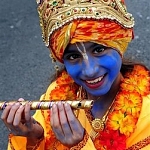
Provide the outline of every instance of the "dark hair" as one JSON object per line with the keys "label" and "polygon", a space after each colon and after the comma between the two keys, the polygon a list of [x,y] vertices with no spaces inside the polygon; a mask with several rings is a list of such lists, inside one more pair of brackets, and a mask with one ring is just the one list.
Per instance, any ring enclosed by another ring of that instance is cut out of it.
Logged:
{"label": "dark hair", "polygon": [[140,65],[144,67],[145,67],[146,70],[149,70],[145,65],[139,62],[131,60],[132,59],[123,58],[121,69],[121,72],[123,75],[127,72],[131,72],[133,69],[135,65]]}

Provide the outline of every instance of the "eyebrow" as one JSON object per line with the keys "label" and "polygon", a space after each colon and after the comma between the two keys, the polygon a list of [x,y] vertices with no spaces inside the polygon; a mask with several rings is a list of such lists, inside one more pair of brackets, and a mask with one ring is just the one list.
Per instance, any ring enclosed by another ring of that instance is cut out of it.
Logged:
{"label": "eyebrow", "polygon": [[[66,48],[65,52],[64,51],[64,55],[66,53],[69,53],[78,52],[77,48],[75,46],[74,44],[74,46],[70,48]],[[90,42],[88,48],[90,48],[98,46],[104,47],[105,46],[92,42]]]}
{"label": "eyebrow", "polygon": [[77,49],[73,48],[71,49],[66,49],[64,53],[64,54],[69,53],[79,52]]}
{"label": "eyebrow", "polygon": [[90,48],[94,46],[97,46],[101,44],[93,43],[92,41],[92,45],[91,43]]}

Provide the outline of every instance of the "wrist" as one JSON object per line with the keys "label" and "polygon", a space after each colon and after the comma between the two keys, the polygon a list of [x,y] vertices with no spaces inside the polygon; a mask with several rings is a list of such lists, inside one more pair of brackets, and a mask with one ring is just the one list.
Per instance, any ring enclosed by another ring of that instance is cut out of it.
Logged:
{"label": "wrist", "polygon": [[29,133],[27,137],[28,139],[33,140],[31,139],[35,140],[38,139],[36,140],[43,138],[44,136],[44,130],[40,123],[36,121],[35,122],[33,125],[33,129],[32,132]]}
{"label": "wrist", "polygon": [[34,123],[33,128],[34,129],[27,138],[27,142],[26,149],[29,150],[36,150],[39,146],[41,142],[44,138],[44,130],[42,126],[36,121],[36,123]]}
{"label": "wrist", "polygon": [[74,146],[69,149],[71,150],[79,150],[83,148],[86,144],[88,140],[89,136],[86,130],[85,129],[84,136],[81,142],[80,142]]}
{"label": "wrist", "polygon": [[43,141],[44,137],[43,137],[39,139],[35,139],[31,138],[32,139],[28,138],[30,139],[27,138],[26,150],[37,150],[37,149],[42,141]]}

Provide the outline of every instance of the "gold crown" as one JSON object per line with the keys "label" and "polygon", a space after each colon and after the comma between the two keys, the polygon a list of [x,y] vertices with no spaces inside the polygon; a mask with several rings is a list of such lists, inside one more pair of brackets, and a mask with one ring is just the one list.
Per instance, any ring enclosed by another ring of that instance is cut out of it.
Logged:
{"label": "gold crown", "polygon": [[128,13],[125,5],[123,1],[124,0],[37,0],[39,17],[40,19],[40,24],[42,31],[42,36],[46,46],[49,46],[49,43],[50,37],[54,31],[60,28],[70,22],[74,20],[81,19],[91,19],[98,20],[107,19],[115,21],[121,25],[126,28],[132,28],[134,25],[134,19],[130,13]]}

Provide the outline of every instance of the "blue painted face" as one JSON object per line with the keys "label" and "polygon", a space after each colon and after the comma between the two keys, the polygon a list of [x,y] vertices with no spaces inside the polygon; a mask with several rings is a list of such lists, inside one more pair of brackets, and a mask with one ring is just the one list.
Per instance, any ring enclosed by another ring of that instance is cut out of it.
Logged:
{"label": "blue painted face", "polygon": [[64,53],[63,60],[67,71],[77,84],[81,85],[86,91],[94,96],[100,96],[106,94],[110,89],[112,85],[115,80],[119,75],[122,62],[122,60],[120,54],[115,50],[95,43],[89,42],[85,42],[83,43],[69,44]]}

